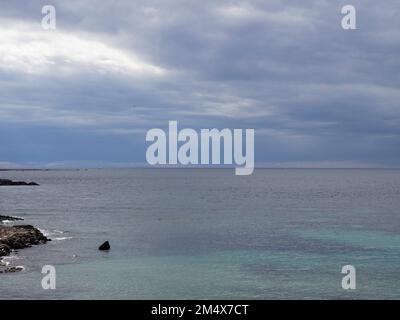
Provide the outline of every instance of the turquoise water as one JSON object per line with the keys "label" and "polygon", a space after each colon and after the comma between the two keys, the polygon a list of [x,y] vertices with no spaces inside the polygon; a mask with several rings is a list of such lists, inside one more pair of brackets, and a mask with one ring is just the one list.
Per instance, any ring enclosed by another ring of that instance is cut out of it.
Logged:
{"label": "turquoise water", "polygon": [[[38,181],[42,185],[36,188],[9,187],[0,189],[0,213],[24,217],[27,223],[39,226],[55,240],[46,245],[20,251],[9,263],[26,266],[22,273],[0,275],[0,298],[109,299],[357,299],[363,298],[400,299],[400,170],[303,170],[299,169],[281,170],[258,169],[251,177],[235,177],[233,169],[123,169],[113,170],[0,172],[2,178]],[[357,271],[357,290],[346,291],[341,288],[341,267],[348,264],[354,265]],[[45,264],[55,265],[57,272],[57,290],[43,290],[41,286],[41,267]],[[104,240],[109,240],[112,247],[111,252],[99,252],[97,248]]]}

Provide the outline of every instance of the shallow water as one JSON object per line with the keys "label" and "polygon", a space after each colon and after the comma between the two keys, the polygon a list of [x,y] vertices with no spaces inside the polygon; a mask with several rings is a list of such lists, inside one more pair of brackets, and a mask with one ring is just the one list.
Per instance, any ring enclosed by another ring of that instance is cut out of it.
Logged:
{"label": "shallow water", "polygon": [[[107,170],[0,172],[0,177],[40,182],[41,187],[0,187],[0,214],[13,215],[25,218],[27,223],[40,227],[55,240],[48,244],[22,250],[10,262],[14,265],[22,265],[26,268],[24,272],[0,275],[0,298],[109,299],[247,299],[333,299],[354,299],[363,298],[400,299],[400,170],[321,170],[299,169],[281,170],[257,169],[252,176],[245,177],[235,176],[233,169],[121,169]],[[357,290],[346,291],[341,288],[341,267],[348,264],[355,265],[357,272]],[[57,273],[57,290],[43,290],[41,286],[41,267],[46,264],[55,265]],[[99,252],[96,247],[108,239],[112,247],[111,252]]]}

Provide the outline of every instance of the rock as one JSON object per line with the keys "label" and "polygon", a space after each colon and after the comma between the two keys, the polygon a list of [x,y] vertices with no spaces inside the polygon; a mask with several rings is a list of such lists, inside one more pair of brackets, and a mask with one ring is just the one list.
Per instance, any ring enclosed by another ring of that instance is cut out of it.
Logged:
{"label": "rock", "polygon": [[11,248],[7,245],[3,244],[0,244],[0,258],[1,256],[5,256],[7,255],[11,252]]}
{"label": "rock", "polygon": [[6,269],[4,272],[7,273],[12,273],[19,272],[24,270],[24,268],[20,266],[14,266],[16,267],[11,267]]}
{"label": "rock", "polygon": [[103,243],[98,249],[103,251],[108,250],[110,250],[110,245],[108,241],[107,241]]}
{"label": "rock", "polygon": [[14,249],[21,249],[29,247],[33,245],[43,244],[51,240],[46,237],[37,229],[30,225],[6,226],[0,225],[0,257],[7,255]]}
{"label": "rock", "polygon": [[12,216],[0,215],[0,221],[8,220],[9,221],[20,221],[24,220],[23,218],[13,217]]}
{"label": "rock", "polygon": [[22,181],[14,181],[7,179],[0,179],[0,186],[38,186],[40,185],[35,182],[29,182],[29,183]]}

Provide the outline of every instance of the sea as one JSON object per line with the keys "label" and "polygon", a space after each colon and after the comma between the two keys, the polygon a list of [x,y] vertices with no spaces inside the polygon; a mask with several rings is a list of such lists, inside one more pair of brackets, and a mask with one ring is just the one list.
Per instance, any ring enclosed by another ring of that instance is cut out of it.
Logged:
{"label": "sea", "polygon": [[[70,170],[0,171],[0,178],[38,182],[39,187],[0,187],[0,214],[20,217],[26,219],[21,223],[34,225],[53,240],[49,243],[20,250],[3,260],[11,266],[24,266],[23,272],[0,274],[0,299],[400,299],[400,170],[382,169],[256,169],[251,176],[236,176],[233,169],[177,169],[90,169]],[[56,289],[44,289],[42,269],[47,265],[55,267]],[[347,265],[354,266],[355,289],[344,289],[342,268]],[[98,247],[105,241],[110,241],[111,251],[99,251]]]}

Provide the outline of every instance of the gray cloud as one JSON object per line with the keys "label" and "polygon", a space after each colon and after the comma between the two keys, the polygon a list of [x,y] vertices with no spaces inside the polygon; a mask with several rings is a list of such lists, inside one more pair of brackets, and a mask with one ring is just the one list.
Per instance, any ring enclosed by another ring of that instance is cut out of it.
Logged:
{"label": "gray cloud", "polygon": [[[144,161],[144,131],[153,127],[166,126],[169,119],[177,119],[181,125],[198,128],[217,127],[255,127],[257,139],[256,160],[260,162],[349,161],[399,166],[400,90],[400,63],[398,56],[400,49],[400,4],[395,1],[356,0],[358,31],[343,31],[340,24],[340,9],[347,1],[312,0],[308,1],[126,1],[105,2],[87,1],[53,1],[57,11],[57,31],[49,34],[40,29],[40,8],[46,1],[28,1],[23,7],[17,2],[1,2],[0,22],[4,41],[0,48],[0,119],[4,128],[17,128],[34,133],[40,125],[42,138],[48,128],[55,128],[68,149],[75,132],[92,137],[87,141],[112,141],[114,151],[126,149],[127,139],[131,139],[136,155],[121,153],[116,161]],[[97,160],[114,161],[99,151]],[[75,162],[84,159],[81,151],[75,150]],[[53,142],[41,139],[51,153]],[[18,153],[14,154],[8,161],[19,161]],[[6,61],[7,53],[15,51]]]}

